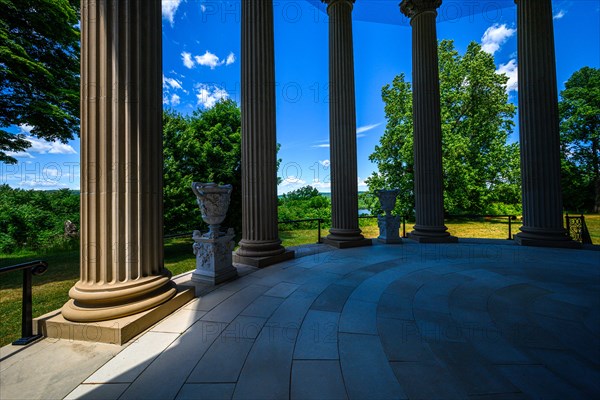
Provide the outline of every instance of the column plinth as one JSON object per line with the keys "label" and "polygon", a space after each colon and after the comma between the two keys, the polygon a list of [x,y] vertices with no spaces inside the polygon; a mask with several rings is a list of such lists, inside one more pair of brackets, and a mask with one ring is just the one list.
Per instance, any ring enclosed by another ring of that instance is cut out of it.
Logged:
{"label": "column plinth", "polygon": [[515,0],[517,7],[519,78],[519,132],[520,136],[523,218],[523,225],[515,238],[516,243],[523,245],[558,247],[578,247],[579,243],[572,241],[563,226],[562,207],[562,196],[560,180],[560,147],[558,101],[552,8],[550,0]]}
{"label": "column plinth", "polygon": [[170,273],[163,267],[162,178],[162,67],[161,12],[160,1],[85,0],[82,4],[81,27],[81,230],[80,279],[69,292],[71,299],[61,308],[64,319],[77,322],[93,322],[117,318],[138,313],[164,303],[176,294],[175,286],[170,280]]}
{"label": "column plinth", "polygon": [[242,0],[242,45],[241,49],[242,75],[241,109],[242,123],[242,239],[239,243],[239,248],[234,255],[234,262],[258,267],[262,267],[293,258],[294,252],[286,250],[281,244],[278,233],[277,188],[277,159],[275,77],[273,7],[272,0]]}
{"label": "column plinth", "polygon": [[444,223],[443,191],[442,148],[441,114],[437,36],[436,27],[437,8],[441,5],[441,0],[403,0],[400,5],[402,13],[410,18],[412,29],[413,85],[413,119],[414,141],[414,178],[415,212],[416,223],[413,231],[408,234],[409,238],[424,243],[448,243],[457,242],[457,238],[450,235]]}
{"label": "column plinth", "polygon": [[327,6],[327,11],[329,18],[329,79],[330,109],[330,138],[331,180],[332,226],[327,237],[323,239],[324,243],[340,248],[364,246],[373,244],[371,240],[364,238],[358,225],[358,187],[356,130],[355,89],[352,26],[352,12],[354,0],[322,0]]}

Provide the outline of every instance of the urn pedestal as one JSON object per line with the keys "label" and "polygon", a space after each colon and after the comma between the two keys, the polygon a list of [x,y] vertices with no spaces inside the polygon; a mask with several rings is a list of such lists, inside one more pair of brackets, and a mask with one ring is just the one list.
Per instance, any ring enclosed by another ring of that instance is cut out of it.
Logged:
{"label": "urn pedestal", "polygon": [[220,230],[220,225],[225,218],[229,205],[232,186],[228,185],[219,186],[213,183],[201,183],[193,182],[192,187],[197,199],[203,219],[209,226],[209,231],[204,234],[197,230],[193,232],[193,251],[196,258],[196,269],[192,274],[192,281],[216,285],[222,282],[236,278],[238,274],[232,262],[232,253],[235,245],[233,240],[235,235],[233,228],[224,231]]}
{"label": "urn pedestal", "polygon": [[400,216],[385,215],[383,216],[378,216],[378,224],[380,233],[377,239],[381,242],[387,244],[399,244],[404,243],[399,235],[400,223]]}
{"label": "urn pedestal", "polygon": [[192,274],[192,281],[203,283],[207,283],[215,285],[225,281],[233,279],[237,277],[237,270],[232,263],[232,254],[234,247],[234,243],[233,239],[235,235],[231,227],[226,233],[221,232],[218,237],[211,237],[208,235],[202,235],[200,231],[194,231],[193,236],[193,251],[196,258],[196,269]]}
{"label": "urn pedestal", "polygon": [[382,210],[385,212],[386,215],[378,216],[378,223],[380,234],[377,239],[381,242],[388,244],[399,244],[403,243],[399,235],[400,223],[400,216],[392,216],[391,212],[394,208],[396,203],[396,199],[399,192],[398,188],[393,190],[378,190],[376,193],[379,199]]}

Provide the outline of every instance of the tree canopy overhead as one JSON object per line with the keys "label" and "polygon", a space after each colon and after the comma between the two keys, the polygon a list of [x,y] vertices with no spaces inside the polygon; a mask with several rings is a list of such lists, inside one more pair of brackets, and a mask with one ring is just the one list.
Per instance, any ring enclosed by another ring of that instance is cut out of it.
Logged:
{"label": "tree canopy overhead", "polygon": [[30,134],[48,140],[58,140],[64,143],[79,133],[79,78],[80,34],[77,26],[79,19],[79,0],[0,0],[0,97],[0,162],[15,163],[15,159],[6,153],[10,151],[23,151],[31,145],[23,136],[10,133],[4,129],[12,126],[27,125],[32,127]]}
{"label": "tree canopy overhead", "polygon": [[[508,139],[513,130],[516,107],[508,101],[506,86],[508,79],[505,75],[497,74],[493,56],[483,51],[480,45],[474,42],[469,45],[464,55],[460,55],[454,47],[453,41],[444,40],[439,43],[439,59],[441,100],[444,201],[445,210],[450,213],[473,212],[503,213],[520,202],[519,148],[517,144],[508,144]],[[377,164],[379,170],[366,180],[370,191],[387,188],[400,188],[400,194],[395,211],[403,215],[410,214],[414,207],[412,88],[403,73],[394,78],[392,84],[384,86],[382,93],[387,121],[386,131],[370,157],[371,161]]]}
{"label": "tree canopy overhead", "polygon": [[600,213],[600,69],[596,68],[584,67],[574,73],[565,84],[565,88],[561,93],[561,99],[559,106],[561,122],[562,183],[564,206],[568,209],[580,211],[589,210]]}

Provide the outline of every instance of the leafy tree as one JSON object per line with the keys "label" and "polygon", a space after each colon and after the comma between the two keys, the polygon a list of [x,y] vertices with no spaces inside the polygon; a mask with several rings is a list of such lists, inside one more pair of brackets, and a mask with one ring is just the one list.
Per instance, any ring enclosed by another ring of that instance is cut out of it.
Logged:
{"label": "leafy tree", "polygon": [[78,244],[77,240],[64,236],[64,224],[66,220],[71,220],[78,228],[80,219],[79,212],[79,195],[67,189],[52,191],[44,191],[13,189],[6,185],[0,185],[0,253],[11,253],[19,249],[26,248],[36,250],[56,247],[70,243]]}
{"label": "leafy tree", "polygon": [[21,135],[14,135],[3,129],[15,125],[28,125],[33,127],[30,134],[49,140],[58,140],[65,142],[79,133],[79,30],[76,25],[79,19],[79,0],[0,0],[0,95],[0,162],[15,163],[15,159],[5,153],[9,151],[23,151],[32,145]]}
{"label": "leafy tree", "polygon": [[[439,54],[442,130],[442,149],[444,172],[444,208],[450,213],[473,212],[489,212],[491,204],[516,204],[520,202],[519,148],[517,144],[506,144],[514,125],[515,106],[509,103],[505,85],[509,79],[504,75],[497,74],[493,56],[483,51],[480,45],[472,42],[462,56],[455,50],[453,41],[444,40],[439,43]],[[397,214],[404,215],[411,214],[414,207],[412,92],[410,83],[406,82],[404,74],[399,74],[390,85],[383,86],[382,93],[387,121],[386,130],[370,159],[378,165],[378,171],[367,180],[369,190],[399,188],[400,193],[396,208]]]}
{"label": "leafy tree", "polygon": [[573,74],[565,84],[565,88],[561,93],[561,100],[559,105],[561,120],[561,126],[562,181],[564,205],[567,209],[584,210],[592,210],[600,213],[600,69],[596,68],[584,67]]}
{"label": "leafy tree", "polygon": [[[325,220],[326,224],[329,224],[331,219],[331,204],[330,199],[320,194],[318,190],[310,186],[306,186],[282,195],[279,199],[279,204],[278,208],[279,220],[284,221],[289,220],[312,219],[320,218]],[[294,225],[282,225],[281,228],[286,229],[304,228],[307,229],[317,227],[317,222],[304,222]]]}
{"label": "leafy tree", "polygon": [[241,232],[241,117],[239,108],[233,100],[224,100],[217,103],[214,107],[204,111],[197,110],[190,117],[185,117],[173,111],[165,111],[163,115],[164,193],[164,233],[184,232],[200,228],[204,226],[191,186],[192,182],[213,182],[221,184],[232,184],[234,188],[232,194],[230,207],[224,226],[234,227],[237,233]]}
{"label": "leafy tree", "polygon": [[320,196],[319,190],[308,185],[287,193],[282,196],[282,201],[303,200],[308,200],[312,198]]}

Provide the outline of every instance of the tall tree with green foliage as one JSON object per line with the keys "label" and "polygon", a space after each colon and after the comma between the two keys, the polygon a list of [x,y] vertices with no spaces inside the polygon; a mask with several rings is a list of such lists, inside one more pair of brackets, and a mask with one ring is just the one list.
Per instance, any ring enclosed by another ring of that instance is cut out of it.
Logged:
{"label": "tall tree with green foliage", "polygon": [[[508,144],[508,138],[513,129],[516,107],[508,101],[506,86],[508,79],[505,75],[497,74],[493,56],[483,51],[480,45],[474,42],[469,45],[464,55],[460,55],[454,47],[453,41],[444,40],[439,43],[439,53],[442,129],[442,147],[444,174],[444,208],[449,213],[476,212],[514,212],[513,208],[520,203],[519,149],[517,144]],[[386,131],[369,159],[378,165],[378,171],[366,180],[370,191],[388,188],[399,188],[401,192],[395,211],[404,215],[412,213],[414,206],[412,90],[403,73],[393,79],[392,85],[383,86],[382,93],[387,121]]]}
{"label": "tall tree with green foliage", "polygon": [[79,133],[79,80],[80,32],[77,26],[79,19],[79,0],[0,0],[0,83],[0,161],[13,164],[17,160],[6,153],[10,151],[23,151],[32,145],[20,134],[13,134],[4,129],[12,126],[27,125],[32,127],[30,134],[48,140],[58,140],[64,143]]}
{"label": "tall tree with green foliage", "polygon": [[565,84],[565,88],[561,93],[561,99],[559,106],[561,121],[562,187],[564,207],[571,210],[600,212],[600,69],[596,68],[584,67],[574,73]]}
{"label": "tall tree with green foliage", "polygon": [[185,117],[175,111],[167,110],[163,113],[164,194],[164,233],[186,232],[195,229],[199,229],[204,226],[191,186],[192,182],[213,182],[221,184],[232,184],[234,188],[232,194],[230,208],[224,226],[234,227],[237,232],[241,232],[241,117],[240,110],[234,100],[222,100],[213,107],[203,111],[197,110],[191,116]]}
{"label": "tall tree with green foliage", "polygon": [[[279,197],[278,208],[279,220],[284,221],[320,218],[324,220],[325,224],[330,224],[331,218],[331,202],[329,198],[322,195],[317,189],[310,186],[304,186]],[[282,225],[281,229],[307,229],[316,228],[318,224],[316,221]]]}

